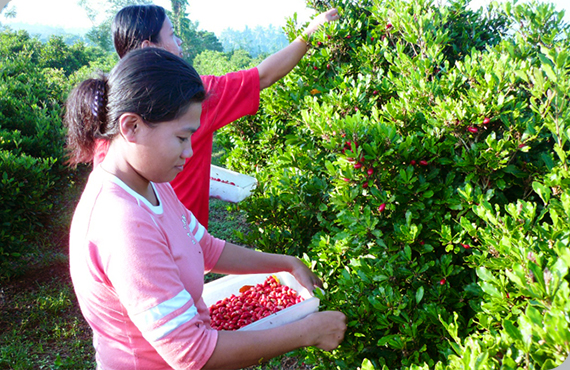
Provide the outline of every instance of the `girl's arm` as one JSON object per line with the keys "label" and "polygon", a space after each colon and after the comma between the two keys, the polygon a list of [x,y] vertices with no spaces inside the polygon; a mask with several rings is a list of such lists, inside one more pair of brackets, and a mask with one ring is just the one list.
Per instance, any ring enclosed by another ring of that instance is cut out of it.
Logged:
{"label": "girl's arm", "polygon": [[257,251],[226,242],[224,249],[212,272],[223,274],[242,274],[265,273],[273,273],[283,271],[289,272],[295,277],[298,282],[312,292],[315,286],[322,287],[322,282],[301,260],[295,257],[286,255],[267,253]]}
{"label": "girl's arm", "polygon": [[[257,68],[259,73],[261,90],[268,87],[289,73],[295,67],[305,54],[307,50],[307,43],[300,36],[283,49],[271,55],[259,64]],[[315,17],[303,32],[304,36],[308,36],[315,32],[322,24],[339,19],[339,15],[337,9],[333,8]]]}
{"label": "girl's arm", "polygon": [[343,339],[346,328],[346,316],[339,311],[325,311],[314,313],[298,321],[275,328],[255,331],[220,331],[214,352],[203,369],[239,369],[267,361],[272,358],[302,347],[315,346],[327,351],[335,349]]}

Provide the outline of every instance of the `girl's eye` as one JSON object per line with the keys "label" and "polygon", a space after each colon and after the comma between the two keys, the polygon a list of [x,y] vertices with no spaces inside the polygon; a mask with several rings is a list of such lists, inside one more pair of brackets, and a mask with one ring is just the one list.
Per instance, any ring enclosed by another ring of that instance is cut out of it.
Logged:
{"label": "girl's eye", "polygon": [[185,137],[178,137],[181,142],[185,142],[188,141],[189,138]]}

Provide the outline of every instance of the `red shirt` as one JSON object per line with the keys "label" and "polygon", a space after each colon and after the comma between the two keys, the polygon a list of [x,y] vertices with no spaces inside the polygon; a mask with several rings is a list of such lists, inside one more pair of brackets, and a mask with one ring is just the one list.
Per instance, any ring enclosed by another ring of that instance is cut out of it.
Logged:
{"label": "red shirt", "polygon": [[[206,91],[208,95],[202,106],[201,125],[198,131],[192,135],[192,142],[193,156],[187,160],[183,170],[171,183],[179,199],[194,215],[203,226],[208,227],[209,205],[209,189],[213,136],[216,130],[244,116],[255,114],[258,110],[260,93],[259,74],[256,67],[252,69],[230,73],[223,76],[201,76]],[[108,142],[99,141],[96,146],[94,158],[94,166],[98,165],[103,160],[108,148]]]}

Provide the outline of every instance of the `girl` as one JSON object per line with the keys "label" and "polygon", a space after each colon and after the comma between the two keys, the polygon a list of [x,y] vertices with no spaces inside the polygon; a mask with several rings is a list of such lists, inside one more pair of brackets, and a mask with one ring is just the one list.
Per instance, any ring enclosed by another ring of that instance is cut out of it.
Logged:
{"label": "girl", "polygon": [[[194,155],[188,159],[183,171],[171,183],[178,197],[186,207],[191,210],[201,224],[208,228],[209,202],[209,187],[213,137],[215,131],[239,118],[257,113],[259,105],[260,90],[270,86],[287,74],[294,68],[307,51],[307,43],[302,39],[308,37],[318,29],[322,24],[340,19],[337,10],[332,9],[314,18],[305,30],[302,37],[298,38],[282,50],[268,57],[255,68],[235,72],[222,76],[201,76],[209,97],[203,104],[201,119],[201,128],[192,138],[192,145],[194,149]],[[162,7],[154,5],[134,5],[123,8],[115,17],[112,29],[115,48],[120,57],[135,49],[147,47],[159,47],[181,56],[181,40],[175,35],[171,21]],[[105,154],[108,141],[99,140],[94,159],[95,166],[101,161]]]}
{"label": "girl", "polygon": [[269,330],[220,332],[211,328],[208,309],[202,299],[203,274],[210,271],[225,274],[291,272],[303,286],[311,290],[322,282],[296,257],[256,252],[212,237],[177,198],[169,182],[188,165],[186,160],[192,156],[191,137],[200,128],[201,105],[206,96],[202,81],[193,68],[179,57],[159,48],[144,48],[128,53],[107,76],[86,80],[72,91],[66,103],[66,122],[71,165],[91,161],[96,137],[109,141],[107,156],[91,174],[73,217],[70,235],[70,262],[72,279],[82,312],[93,330],[98,369],[226,369],[246,367],[304,346],[314,346],[331,351],[342,341],[346,328],[345,315],[335,311],[317,312],[293,323]]}

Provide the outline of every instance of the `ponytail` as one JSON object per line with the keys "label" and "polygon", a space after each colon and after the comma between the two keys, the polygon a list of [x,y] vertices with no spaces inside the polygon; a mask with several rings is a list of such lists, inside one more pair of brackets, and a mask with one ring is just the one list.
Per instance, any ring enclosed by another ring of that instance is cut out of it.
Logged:
{"label": "ponytail", "polygon": [[102,74],[97,78],[88,79],[84,81],[71,91],[65,106],[66,110],[64,120],[67,130],[67,148],[69,155],[67,162],[70,166],[75,166],[80,163],[86,163],[92,161],[95,148],[96,139],[108,139],[113,136],[113,132],[107,132],[108,121],[107,116],[107,77]]}

